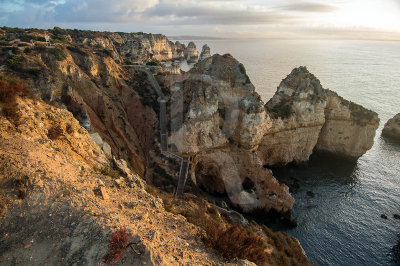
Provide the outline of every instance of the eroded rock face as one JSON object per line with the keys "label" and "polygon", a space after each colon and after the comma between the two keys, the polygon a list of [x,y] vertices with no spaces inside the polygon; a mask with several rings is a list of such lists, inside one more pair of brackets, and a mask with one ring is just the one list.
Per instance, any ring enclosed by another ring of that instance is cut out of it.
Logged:
{"label": "eroded rock face", "polygon": [[200,60],[201,61],[207,58],[211,57],[211,53],[210,48],[206,43],[202,48],[202,51],[200,57],[199,61]]}
{"label": "eroded rock face", "polygon": [[[270,125],[260,97],[255,91],[242,65],[230,55],[216,55],[198,63],[192,70],[187,73],[179,86],[183,88],[183,95],[181,100],[184,104],[182,112],[184,124],[171,134],[170,142],[177,147],[179,152],[189,154],[193,156],[192,176],[194,181],[210,192],[219,194],[226,193],[229,197],[232,203],[248,212],[258,209],[269,210],[273,208],[284,213],[292,208],[294,201],[286,185],[280,185],[268,169],[264,169],[262,163],[254,149],[262,137],[265,129]],[[180,99],[175,99],[178,103]]]}
{"label": "eroded rock face", "polygon": [[258,148],[258,153],[266,165],[282,164],[286,164],[293,161],[298,162],[304,162],[308,160],[318,140],[320,131],[325,122],[325,118],[324,109],[326,105],[326,96],[319,81],[315,76],[308,72],[305,67],[300,67],[292,71],[280,84],[275,94],[265,106],[272,125],[264,134]]}
{"label": "eroded rock face", "polygon": [[[258,209],[270,210],[272,208],[280,212],[286,212],[292,208],[294,202],[286,185],[280,185],[269,170],[264,166],[297,162],[306,162],[314,150],[322,150],[355,158],[360,156],[371,148],[376,129],[379,123],[377,114],[351,102],[345,100],[333,92],[323,89],[318,79],[304,67],[297,68],[281,82],[275,95],[265,106],[250,81],[242,65],[230,55],[215,55],[200,62],[173,85],[182,88],[183,93],[182,98],[172,100],[182,102],[181,114],[183,123],[172,132],[170,141],[180,153],[192,155],[193,159],[192,179],[210,192],[220,194],[226,192],[233,204],[248,212]],[[174,111],[173,119],[179,116],[179,112]]]}
{"label": "eroded rock face", "polygon": [[186,59],[188,63],[194,63],[198,61],[198,51],[194,42],[190,42],[184,51],[184,56]]}
{"label": "eroded rock face", "polygon": [[316,148],[318,150],[324,151],[352,158],[357,158],[361,156],[373,146],[373,142],[376,130],[379,125],[379,120],[378,115],[374,112],[366,109],[361,106],[346,100],[339,96],[334,92],[326,90],[327,100],[327,104],[325,110],[325,117],[326,121],[321,131]]}
{"label": "eroded rock face", "polygon": [[386,123],[382,132],[382,136],[392,139],[396,140],[400,140],[400,113],[399,113],[389,120]]}

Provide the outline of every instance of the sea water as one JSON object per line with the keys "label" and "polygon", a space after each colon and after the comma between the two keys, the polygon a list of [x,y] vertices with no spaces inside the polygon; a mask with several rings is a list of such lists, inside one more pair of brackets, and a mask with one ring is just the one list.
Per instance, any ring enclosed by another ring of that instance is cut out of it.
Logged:
{"label": "sea water", "polygon": [[[364,41],[314,40],[212,40],[212,41],[195,41],[199,51],[205,42],[209,45],[212,53],[229,53],[243,63],[252,82],[265,102],[273,96],[280,81],[288,75],[294,67],[304,66],[320,80],[323,87],[335,91],[343,97],[378,113],[381,121],[376,134],[374,146],[356,162],[348,162],[335,158],[312,156],[310,162],[303,166],[291,166],[274,170],[274,174],[280,182],[289,184],[298,183],[299,187],[293,194],[296,201],[292,213],[298,224],[296,228],[282,230],[299,239],[310,261],[317,265],[394,265],[391,250],[396,243],[400,232],[400,220],[393,219],[393,214],[400,214],[400,144],[387,141],[380,136],[384,123],[400,111],[400,42]],[[388,219],[380,218],[383,213]]]}

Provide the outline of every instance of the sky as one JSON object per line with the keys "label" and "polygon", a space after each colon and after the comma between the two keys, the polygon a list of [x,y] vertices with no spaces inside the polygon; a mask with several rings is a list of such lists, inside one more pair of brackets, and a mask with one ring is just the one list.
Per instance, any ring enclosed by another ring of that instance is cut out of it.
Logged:
{"label": "sky", "polygon": [[111,31],[163,33],[168,36],[204,36],[224,38],[270,38],[293,39],[361,39],[400,40],[400,0],[249,0],[124,0],[0,0],[0,25],[11,27],[36,28],[51,28],[55,27]]}

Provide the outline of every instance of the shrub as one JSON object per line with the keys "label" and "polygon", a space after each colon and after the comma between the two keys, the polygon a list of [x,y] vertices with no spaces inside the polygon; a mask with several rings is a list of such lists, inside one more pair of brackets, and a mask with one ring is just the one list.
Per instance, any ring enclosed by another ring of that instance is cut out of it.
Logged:
{"label": "shrub", "polygon": [[134,65],[133,61],[132,61],[128,59],[124,61],[124,64],[127,65]]}
{"label": "shrub", "polygon": [[161,63],[160,62],[156,60],[151,60],[153,61],[146,62],[146,65],[151,66],[161,66]]}
{"label": "shrub", "polygon": [[254,262],[259,265],[265,264],[267,257],[265,251],[266,245],[265,241],[250,229],[237,225],[229,226],[226,230],[210,222],[205,226],[206,235],[202,236],[202,240],[206,245],[215,249],[221,253],[226,260],[231,260],[235,258],[244,259]]}
{"label": "shrub", "polygon": [[114,233],[110,235],[110,239],[108,241],[108,251],[104,257],[103,258],[103,262],[107,264],[111,265],[115,262],[120,260],[121,258],[122,252],[127,249],[131,235],[125,228],[120,228]]}
{"label": "shrub", "polygon": [[16,100],[16,96],[24,97],[28,97],[33,98],[33,94],[29,89],[27,84],[19,78],[3,74],[0,74],[0,102],[4,102],[5,104],[3,107],[3,112],[5,116],[14,121],[14,123],[18,122],[21,117]]}
{"label": "shrub", "polygon": [[63,50],[59,48],[55,48],[54,51],[54,55],[58,61],[61,61],[65,59],[66,57],[66,56]]}
{"label": "shrub", "polygon": [[23,67],[26,60],[25,56],[21,54],[15,55],[17,54],[12,54],[14,55],[10,55],[8,60],[7,61],[7,65],[12,69],[18,71],[22,70]]}
{"label": "shrub", "polygon": [[23,97],[28,96],[32,96],[32,94],[28,87],[28,85],[22,80],[16,77],[3,74],[0,74],[0,101],[3,102],[10,102],[14,101],[16,96],[21,96]]}
{"label": "shrub", "polygon": [[120,175],[119,171],[111,169],[109,166],[104,166],[103,168],[99,169],[97,169],[98,172],[103,175],[108,176],[109,176],[116,179],[116,177],[117,179]]}
{"label": "shrub", "polygon": [[59,138],[64,135],[62,127],[59,125],[57,125],[52,127],[48,130],[48,134],[47,135],[49,139],[54,140]]}
{"label": "shrub", "polygon": [[103,49],[103,53],[108,56],[112,56],[112,54],[111,50],[107,49]]}
{"label": "shrub", "polygon": [[34,67],[24,70],[27,71],[25,72],[36,77],[39,76],[39,75],[41,71],[40,69],[36,67]]}
{"label": "shrub", "polygon": [[67,48],[69,51],[77,53],[81,55],[87,55],[87,53],[78,46],[67,46]]}

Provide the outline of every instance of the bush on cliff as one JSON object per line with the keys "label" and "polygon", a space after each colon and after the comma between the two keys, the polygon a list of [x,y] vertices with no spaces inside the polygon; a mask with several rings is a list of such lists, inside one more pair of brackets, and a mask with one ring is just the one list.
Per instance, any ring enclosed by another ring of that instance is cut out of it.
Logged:
{"label": "bush on cliff", "polygon": [[20,54],[13,54],[11,55],[10,55],[7,61],[7,65],[12,69],[18,71],[22,70],[26,61],[26,59],[24,55]]}
{"label": "bush on cliff", "polygon": [[66,56],[63,50],[59,48],[55,48],[54,51],[54,55],[58,61],[61,61],[65,59],[66,57]]}
{"label": "bush on cliff", "polygon": [[161,66],[161,63],[160,62],[156,60],[153,60],[145,63],[147,64],[145,65],[150,66]]}
{"label": "bush on cliff", "polygon": [[18,122],[21,116],[19,112],[16,100],[17,97],[28,97],[33,98],[33,95],[28,86],[24,81],[16,77],[4,74],[0,74],[0,103],[2,103],[2,110],[4,115],[8,118],[16,123]]}
{"label": "bush on cliff", "polygon": [[212,223],[208,223],[206,226],[206,235],[201,238],[205,244],[219,251],[225,259],[230,260],[235,258],[244,259],[254,262],[258,265],[266,264],[265,263],[267,259],[265,251],[263,251],[267,248],[265,241],[254,233],[251,228],[247,228],[237,225],[232,225],[225,229],[219,227]]}

